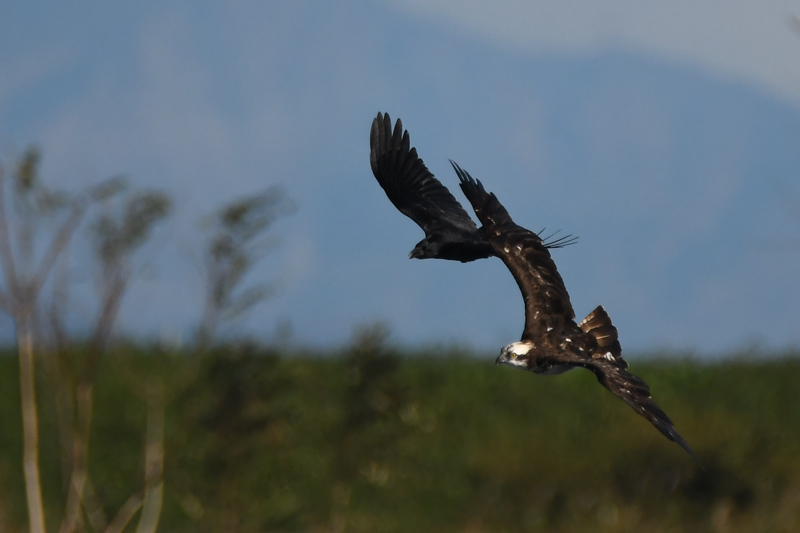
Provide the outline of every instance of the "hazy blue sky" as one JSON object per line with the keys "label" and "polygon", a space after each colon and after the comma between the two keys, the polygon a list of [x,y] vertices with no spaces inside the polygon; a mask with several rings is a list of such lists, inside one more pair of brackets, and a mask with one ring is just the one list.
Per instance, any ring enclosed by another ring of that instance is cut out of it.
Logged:
{"label": "hazy blue sky", "polygon": [[[755,345],[778,349],[800,344],[800,280],[800,36],[791,25],[800,8],[788,1],[637,2],[633,1],[414,0],[329,2],[313,1],[228,2],[217,7],[193,2],[15,2],[0,6],[0,146],[6,162],[33,142],[43,150],[43,178],[57,187],[76,188],[122,172],[142,187],[162,187],[177,200],[174,216],[143,256],[149,266],[123,305],[123,326],[129,331],[177,338],[199,320],[202,288],[198,228],[204,214],[227,200],[281,182],[299,209],[274,225],[281,242],[253,278],[280,281],[281,292],[238,329],[271,337],[282,323],[290,323],[295,343],[320,345],[347,341],[356,325],[382,321],[390,325],[394,340],[412,345],[459,341],[493,352],[520,336],[523,304],[512,279],[498,259],[470,264],[407,260],[407,254],[423,234],[413,223],[394,210],[368,170],[368,129],[377,110],[402,118],[414,144],[433,172],[462,200],[446,159],[453,158],[496,193],[518,223],[535,230],[546,227],[580,235],[579,245],[553,253],[580,317],[603,303],[619,329],[624,350],[682,349],[711,353]],[[90,263],[76,257],[74,277],[79,291],[91,288]],[[91,310],[77,305],[75,321],[89,320]]]}

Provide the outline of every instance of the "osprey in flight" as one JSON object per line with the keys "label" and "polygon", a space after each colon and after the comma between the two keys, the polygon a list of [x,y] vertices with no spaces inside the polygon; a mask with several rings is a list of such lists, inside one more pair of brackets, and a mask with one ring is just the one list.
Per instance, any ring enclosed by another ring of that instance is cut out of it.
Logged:
{"label": "osprey in flight", "polygon": [[652,401],[649,387],[642,379],[627,372],[628,363],[622,357],[617,331],[603,307],[599,306],[578,324],[564,283],[548,250],[575,242],[569,236],[548,243],[536,233],[516,225],[495,195],[486,191],[481,183],[451,161],[461,187],[482,225],[479,229],[448,190],[430,173],[409,143],[409,138],[399,119],[392,133],[390,116],[379,113],[372,126],[370,159],[373,173],[394,205],[422,228],[427,236],[411,251],[411,257],[453,259],[464,262],[496,255],[506,264],[520,288],[525,306],[525,325],[521,340],[504,346],[496,362],[545,375],[559,374],[578,367],[592,371],[603,386],[627,403],[638,413],[647,419],[664,435],[694,456],[688,444],[677,432],[668,416]]}
{"label": "osprey in flight", "polygon": [[[492,246],[461,205],[441,182],[435,178],[418,156],[415,148],[410,147],[409,133],[403,130],[402,122],[398,119],[393,130],[389,114],[378,113],[372,124],[370,139],[370,162],[373,173],[390,200],[398,210],[416,222],[425,231],[425,238],[417,244],[411,252],[409,257],[420,259],[433,258],[455,260],[467,262],[496,255]],[[568,235],[543,243],[546,248],[559,248],[573,243],[575,239]]]}
{"label": "osprey in flight", "polygon": [[674,428],[672,422],[660,407],[653,402],[648,385],[640,378],[626,371],[628,364],[622,357],[617,331],[603,307],[599,306],[577,325],[574,320],[575,316],[565,285],[547,249],[538,235],[515,224],[494,193],[487,193],[481,183],[451,161],[460,181],[460,185],[482,224],[482,228],[495,253],[508,267],[522,292],[525,308],[525,324],[521,341],[509,344],[502,349],[496,362],[542,374],[559,374],[580,366],[592,371],[603,386],[627,403],[638,413],[647,419],[663,434],[694,456],[690,447]]}

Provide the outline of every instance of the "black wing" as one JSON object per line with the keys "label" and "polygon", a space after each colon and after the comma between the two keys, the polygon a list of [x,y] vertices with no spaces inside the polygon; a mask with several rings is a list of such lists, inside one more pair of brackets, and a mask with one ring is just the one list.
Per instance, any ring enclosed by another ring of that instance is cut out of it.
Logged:
{"label": "black wing", "polygon": [[648,420],[665,436],[679,445],[691,455],[696,456],[685,440],[674,428],[672,422],[663,410],[652,400],[649,386],[640,378],[626,371],[624,366],[612,361],[600,358],[592,360],[586,367],[594,372],[599,382],[615,395],[627,403],[639,414]]}
{"label": "black wing", "polygon": [[427,236],[445,229],[454,229],[460,233],[477,234],[477,226],[461,205],[441,182],[435,178],[418,156],[415,148],[410,147],[409,133],[403,130],[402,121],[398,119],[393,130],[389,114],[378,113],[372,124],[370,136],[370,161],[373,174],[397,209],[417,223],[425,232]]}
{"label": "black wing", "polygon": [[460,180],[461,188],[471,204],[496,255],[501,258],[513,275],[522,293],[525,305],[525,327],[521,340],[538,340],[551,331],[563,332],[566,327],[573,330],[575,316],[565,285],[543,240],[538,234],[516,225],[493,193],[487,193],[481,183],[459,167],[455,162],[450,161]]}

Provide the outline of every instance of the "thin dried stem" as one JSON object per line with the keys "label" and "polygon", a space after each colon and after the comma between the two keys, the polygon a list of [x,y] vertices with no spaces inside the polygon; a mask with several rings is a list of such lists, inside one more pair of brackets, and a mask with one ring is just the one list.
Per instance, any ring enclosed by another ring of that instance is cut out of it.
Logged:
{"label": "thin dried stem", "polygon": [[90,476],[87,475],[84,491],[84,496],[82,501],[82,505],[88,522],[95,531],[104,531],[108,525],[108,521],[101,504],[99,501]]}
{"label": "thin dried stem", "polygon": [[34,352],[32,318],[28,309],[23,307],[17,318],[17,334],[19,354],[21,403],[23,427],[23,464],[29,519],[29,533],[45,533],[46,529],[45,525],[38,458],[38,452],[39,448],[38,419],[35,389],[34,368]]}
{"label": "thin dried stem", "polygon": [[143,501],[143,497],[139,492],[129,497],[120,509],[110,524],[105,530],[105,533],[122,533],[135,514],[141,508]]}
{"label": "thin dried stem", "polygon": [[154,378],[147,384],[147,424],[145,440],[145,484],[144,499],[141,517],[137,528],[136,533],[155,533],[160,517],[163,499],[164,440],[164,390],[163,383],[160,378]]}
{"label": "thin dried stem", "polygon": [[62,533],[74,533],[81,520],[81,510],[84,491],[88,475],[88,453],[93,401],[93,388],[91,384],[79,383],[76,392],[76,415],[75,426],[72,443],[72,471],[68,488],[68,494],[64,518],[60,531]]}
{"label": "thin dried stem", "polygon": [[40,291],[57,261],[58,258],[69,243],[73,234],[83,217],[85,209],[82,205],[76,205],[51,242],[40,262],[35,275],[31,281],[31,298],[37,298]]}

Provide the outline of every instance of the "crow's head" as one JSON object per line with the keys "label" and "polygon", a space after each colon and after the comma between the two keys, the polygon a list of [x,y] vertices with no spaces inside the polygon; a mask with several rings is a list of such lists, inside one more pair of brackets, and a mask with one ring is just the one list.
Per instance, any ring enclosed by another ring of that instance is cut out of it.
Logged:
{"label": "crow's head", "polygon": [[414,248],[409,255],[410,258],[416,259],[439,258],[447,258],[442,256],[443,248],[448,241],[446,239],[443,235],[435,234],[431,234],[419,242]]}
{"label": "crow's head", "polygon": [[419,242],[409,254],[409,258],[416,259],[423,259],[435,257],[435,253],[431,249],[428,239],[424,239]]}

